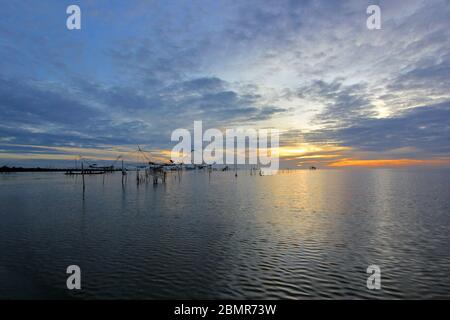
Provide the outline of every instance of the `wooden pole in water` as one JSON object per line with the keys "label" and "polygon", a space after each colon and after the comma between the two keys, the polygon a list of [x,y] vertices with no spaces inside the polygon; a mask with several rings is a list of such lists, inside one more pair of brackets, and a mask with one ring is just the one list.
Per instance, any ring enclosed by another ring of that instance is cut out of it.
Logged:
{"label": "wooden pole in water", "polygon": [[83,187],[83,192],[85,189],[85,185],[84,170],[84,166],[82,161],[81,166],[82,179]]}
{"label": "wooden pole in water", "polygon": [[122,178],[121,182],[122,180],[122,187],[124,183],[124,169],[123,158],[122,160],[122,172],[121,170]]}

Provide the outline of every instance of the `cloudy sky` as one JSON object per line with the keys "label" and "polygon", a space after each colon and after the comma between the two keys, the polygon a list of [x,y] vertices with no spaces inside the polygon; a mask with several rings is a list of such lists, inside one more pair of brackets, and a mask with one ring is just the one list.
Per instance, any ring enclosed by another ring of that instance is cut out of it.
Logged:
{"label": "cloudy sky", "polygon": [[[82,1],[20,1],[0,0],[0,165],[42,165],[72,161],[79,155],[92,159],[114,159],[120,155],[131,155],[138,143],[156,158],[166,155],[174,144],[169,138],[175,128],[192,128],[194,120],[202,120],[204,128],[229,128],[239,126],[279,129],[282,133],[280,140],[282,164],[293,167],[402,166],[450,166],[450,0],[332,1],[207,0],[123,1],[102,0]],[[381,9],[382,30],[368,30],[366,7],[377,3]],[[82,30],[68,30],[66,9],[69,4],[80,5]]]}

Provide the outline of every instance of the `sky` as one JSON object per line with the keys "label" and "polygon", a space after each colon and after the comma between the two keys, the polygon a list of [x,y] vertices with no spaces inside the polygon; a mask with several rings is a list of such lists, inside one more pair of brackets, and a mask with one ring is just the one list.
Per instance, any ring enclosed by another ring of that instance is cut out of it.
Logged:
{"label": "sky", "polygon": [[[304,168],[312,165],[327,168],[362,167],[450,166],[450,0],[335,1],[205,0],[125,1],[102,0],[82,1],[0,1],[0,165],[45,166],[61,166],[80,158],[110,162],[120,156],[132,159],[139,144],[154,159],[165,159],[174,145],[170,139],[172,131],[178,128],[192,129],[194,120],[202,120],[204,128],[231,128],[235,127],[274,128],[280,130],[280,153],[282,166]],[[381,30],[368,30],[366,8],[372,4],[380,5],[381,13]],[[68,30],[66,8],[73,3],[81,8],[81,30]]]}

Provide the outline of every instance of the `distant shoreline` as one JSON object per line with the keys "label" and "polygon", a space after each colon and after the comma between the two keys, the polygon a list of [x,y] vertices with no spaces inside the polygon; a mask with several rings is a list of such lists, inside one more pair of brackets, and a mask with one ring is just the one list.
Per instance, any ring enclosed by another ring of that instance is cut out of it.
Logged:
{"label": "distant shoreline", "polygon": [[28,172],[64,172],[72,170],[72,171],[76,170],[80,170],[79,169],[67,168],[44,168],[36,167],[32,168],[16,167],[12,167],[2,166],[4,167],[0,167],[0,173],[7,173]]}

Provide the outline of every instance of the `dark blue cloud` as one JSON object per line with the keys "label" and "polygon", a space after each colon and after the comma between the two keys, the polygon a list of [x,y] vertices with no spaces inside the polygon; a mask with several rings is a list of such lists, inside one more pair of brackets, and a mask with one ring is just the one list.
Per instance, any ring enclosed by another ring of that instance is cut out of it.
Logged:
{"label": "dark blue cloud", "polygon": [[232,90],[220,91],[225,82],[219,79],[199,78],[178,85],[183,88],[183,93],[172,95],[154,93],[150,95],[133,88],[115,87],[105,87],[93,82],[77,80],[71,88],[55,85],[42,86],[31,82],[19,82],[15,80],[0,79],[0,110],[3,116],[0,125],[0,136],[7,137],[12,143],[46,145],[80,145],[92,147],[96,145],[150,144],[154,147],[170,147],[170,132],[179,127],[190,127],[194,120],[204,120],[209,127],[235,123],[248,124],[253,122],[268,119],[272,116],[284,112],[282,108],[271,106],[254,106],[257,102],[257,96],[240,95]]}
{"label": "dark blue cloud", "polygon": [[349,85],[344,85],[341,79],[337,79],[331,82],[327,82],[320,80],[314,81],[306,86],[299,89],[298,96],[305,99],[322,103],[326,108],[316,116],[316,121],[330,125],[343,126],[348,123],[356,120],[362,117],[369,117],[375,115],[371,101],[371,95],[364,83]]}

